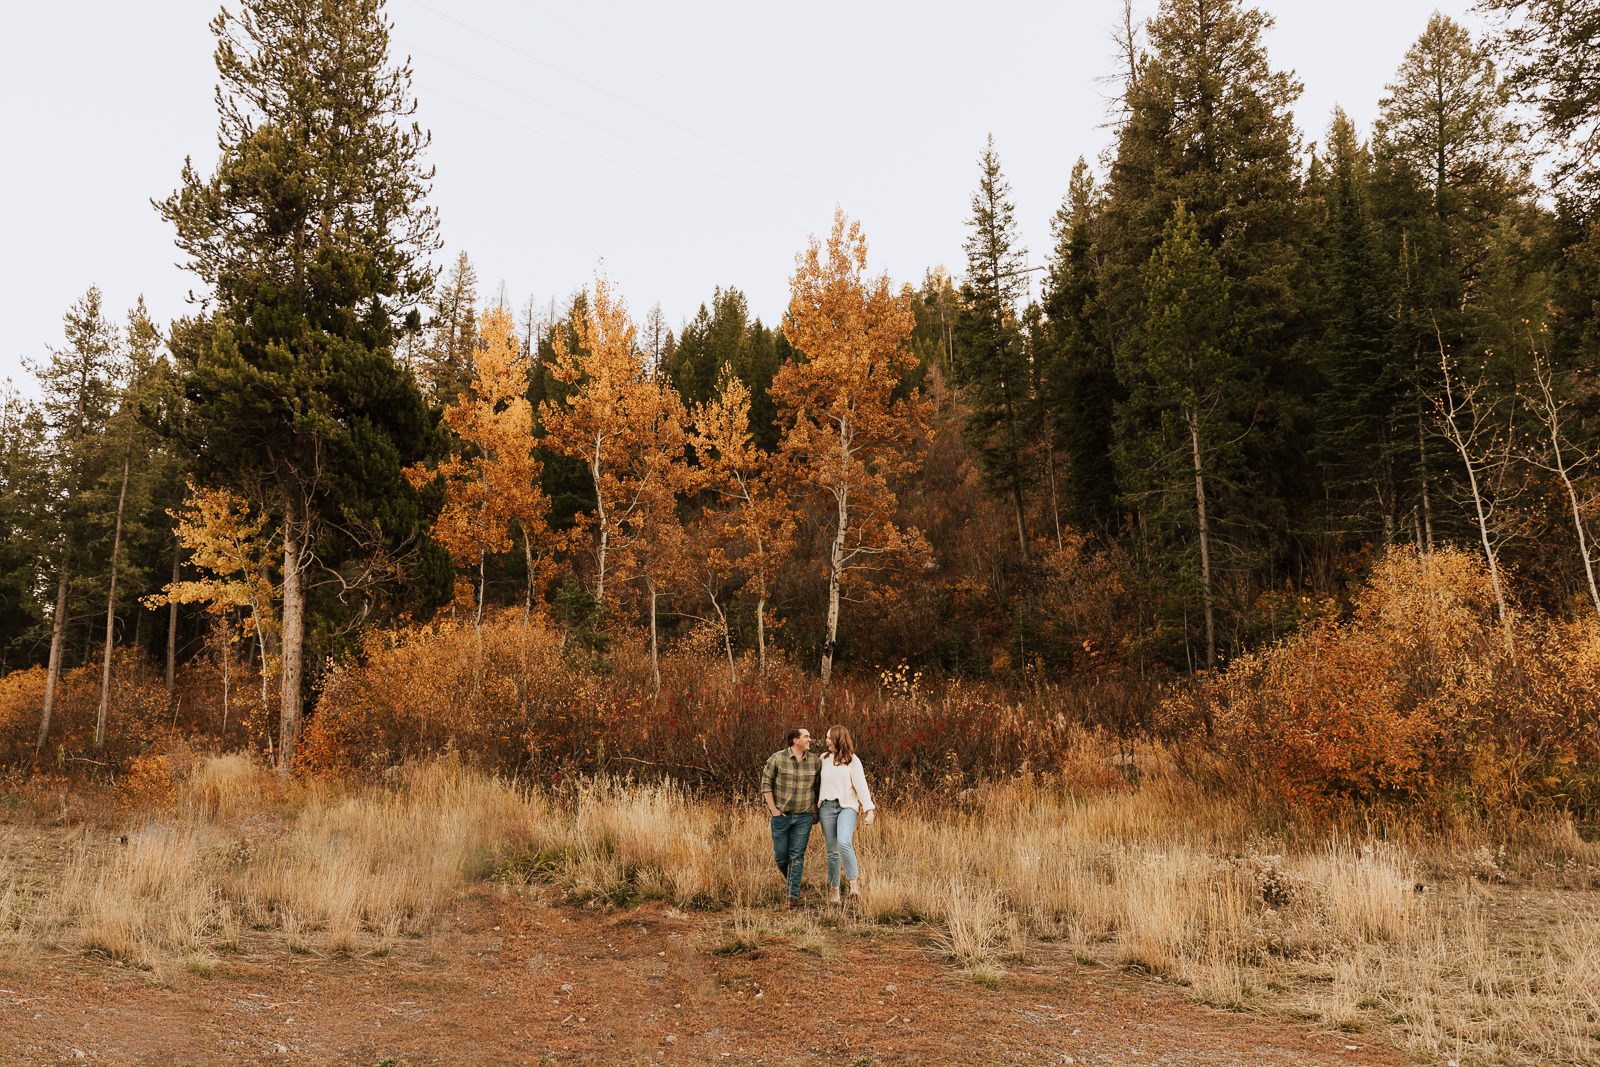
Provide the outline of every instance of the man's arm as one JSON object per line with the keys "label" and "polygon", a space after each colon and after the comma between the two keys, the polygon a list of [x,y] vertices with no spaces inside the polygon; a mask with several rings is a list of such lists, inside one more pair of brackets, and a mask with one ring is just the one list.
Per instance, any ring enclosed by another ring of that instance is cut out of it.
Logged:
{"label": "man's arm", "polygon": [[775,781],[776,773],[775,758],[770,757],[763,768],[761,780],[761,796],[771,816],[776,817],[782,814],[774,802]]}

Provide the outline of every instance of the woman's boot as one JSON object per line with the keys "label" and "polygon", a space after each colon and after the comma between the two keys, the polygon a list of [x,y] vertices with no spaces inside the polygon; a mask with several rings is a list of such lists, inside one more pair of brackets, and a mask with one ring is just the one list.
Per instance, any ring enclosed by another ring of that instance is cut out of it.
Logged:
{"label": "woman's boot", "polygon": [[841,902],[841,893],[839,883],[834,883],[830,885],[830,891],[829,902],[836,904]]}
{"label": "woman's boot", "polygon": [[860,895],[858,884],[859,879],[849,879],[849,896],[852,898],[858,898]]}

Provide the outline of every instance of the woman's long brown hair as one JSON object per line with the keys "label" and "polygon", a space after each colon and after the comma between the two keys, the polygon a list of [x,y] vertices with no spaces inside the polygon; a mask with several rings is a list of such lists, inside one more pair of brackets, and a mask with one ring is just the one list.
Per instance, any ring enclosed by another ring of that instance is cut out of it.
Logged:
{"label": "woman's long brown hair", "polygon": [[854,749],[850,734],[846,726],[837,725],[829,729],[827,739],[833,744],[833,765],[837,767],[848,766],[854,756]]}

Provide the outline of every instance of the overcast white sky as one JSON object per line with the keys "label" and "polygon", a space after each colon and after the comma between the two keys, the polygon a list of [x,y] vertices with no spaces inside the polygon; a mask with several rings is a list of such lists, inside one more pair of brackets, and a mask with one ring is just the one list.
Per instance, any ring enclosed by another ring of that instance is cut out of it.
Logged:
{"label": "overcast white sky", "polygon": [[[1034,264],[1049,254],[1048,224],[1080,154],[1094,161],[1106,142],[1102,77],[1115,66],[1108,34],[1121,0],[884,3],[632,2],[545,3],[504,0],[389,0],[396,57],[412,56],[421,122],[431,130],[446,261],[465,248],[477,266],[484,301],[505,284],[513,302],[561,300],[590,279],[600,259],[640,319],[658,301],[674,329],[721,285],[743,288],[755,314],[774,324],[787,302],[787,278],[809,233],[826,234],[835,203],[864,224],[875,269],[917,283],[928,266],[962,267],[961,245],[984,138],[993,133]],[[172,265],[178,254],[149,200],[172,192],[187,154],[208,174],[216,159],[211,19],[216,0],[71,0],[49,4],[9,4],[0,19],[0,206],[1,375],[32,391],[21,362],[61,343],[61,313],[94,284],[118,316],[142,294],[161,323],[183,312],[193,278]],[[1267,42],[1275,67],[1295,69],[1306,88],[1295,115],[1307,140],[1320,138],[1335,103],[1366,129],[1387,81],[1436,8],[1479,30],[1465,0],[1345,0],[1339,3],[1264,3],[1278,21]],[[1155,0],[1139,0],[1141,16],[1155,12]]]}

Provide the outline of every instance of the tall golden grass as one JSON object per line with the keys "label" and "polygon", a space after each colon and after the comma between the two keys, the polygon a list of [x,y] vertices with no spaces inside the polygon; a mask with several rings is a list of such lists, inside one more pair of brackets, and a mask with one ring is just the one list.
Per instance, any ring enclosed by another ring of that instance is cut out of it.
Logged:
{"label": "tall golden grass", "polygon": [[[1155,773],[1134,789],[1083,796],[1061,788],[1061,779],[1025,775],[988,788],[967,808],[888,804],[875,824],[857,831],[865,898],[845,922],[931,925],[944,952],[978,982],[1004,983],[1008,964],[1042,939],[1061,942],[1086,965],[1131,967],[1188,986],[1203,1000],[1234,1007],[1295,1012],[1336,1028],[1393,1027],[1414,1050],[1472,1060],[1581,1061],[1593,1052],[1600,991],[1600,926],[1594,915],[1566,911],[1536,947],[1501,943],[1486,922],[1490,894],[1476,880],[1418,892],[1458,858],[1340,829],[1288,843],[1263,839],[1250,809],[1171,774]],[[317,783],[286,785],[242,756],[203,758],[178,779],[165,812],[132,828],[125,844],[96,843],[93,833],[79,833],[62,876],[42,886],[24,856],[0,838],[0,930],[14,953],[31,954],[55,945],[161,971],[183,964],[203,971],[247,937],[277,939],[293,951],[383,955],[400,937],[434,932],[443,906],[473,880],[544,886],[571,899],[622,905],[657,897],[687,909],[731,910],[758,937],[753,908],[781,899],[765,817],[752,805],[694,798],[674,784],[599,779],[548,790],[482,774],[449,759],[411,765],[380,783],[345,788]],[[1525,862],[1594,871],[1600,849],[1580,841],[1566,824],[1547,830]],[[820,905],[823,858],[813,850],[807,894]]]}

